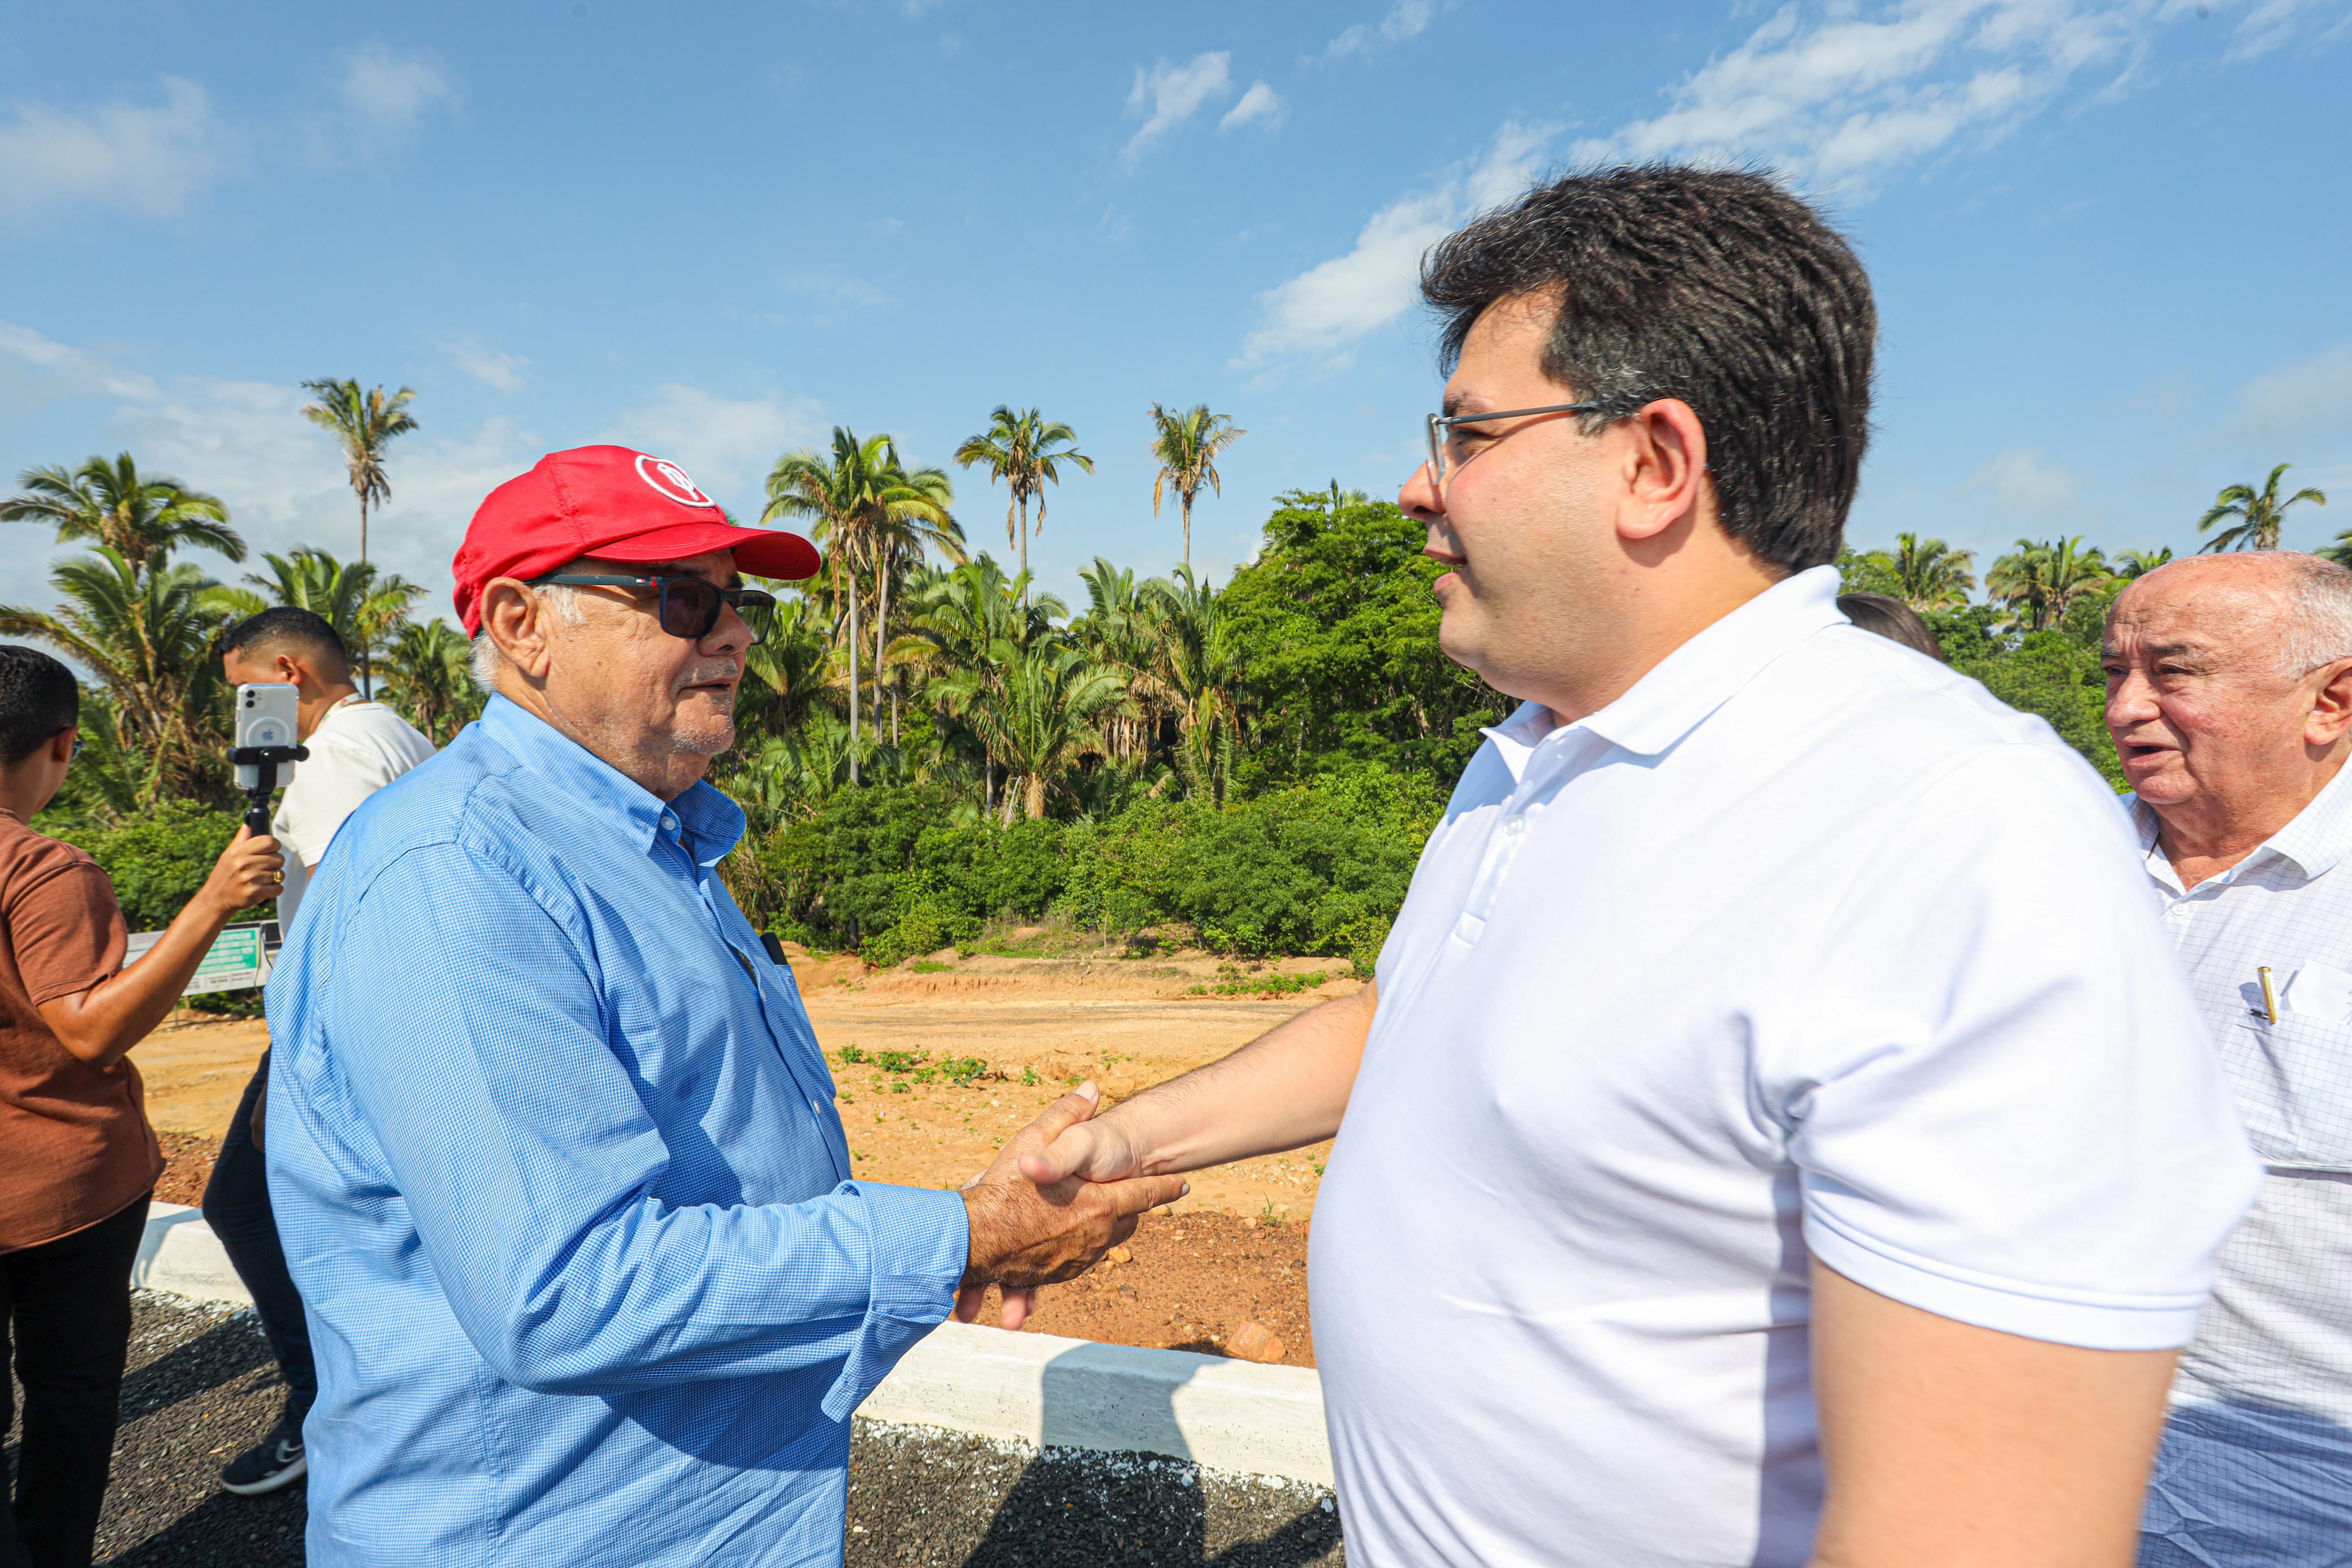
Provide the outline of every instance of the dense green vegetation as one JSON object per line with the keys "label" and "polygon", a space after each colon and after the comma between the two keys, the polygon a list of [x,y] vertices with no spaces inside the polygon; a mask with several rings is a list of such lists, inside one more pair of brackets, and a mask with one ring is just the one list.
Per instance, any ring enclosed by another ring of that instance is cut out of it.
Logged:
{"label": "dense green vegetation", "polygon": [[[770,477],[764,516],[795,520],[827,547],[827,568],[760,615],[738,709],[740,737],[711,779],[745,806],[750,831],[727,872],[747,915],[779,936],[893,964],[1037,920],[1111,943],[1193,942],[1238,957],[1306,953],[1370,968],[1454,779],[1509,703],[1442,654],[1423,529],[1391,505],[1332,485],[1276,497],[1256,558],[1219,586],[1181,563],[1160,578],[1096,559],[1076,608],[967,547],[950,474],[903,460],[893,439],[836,431],[829,450],[785,453]],[[218,499],[138,469],[130,455],[29,472],[0,514],[97,547],[57,569],[55,611],[0,607],[0,633],[44,641],[90,672],[83,758],[41,826],[87,845],[114,873],[134,925],[160,927],[193,891],[236,826],[225,761],[229,710],[215,645],[224,624],[270,603],[300,603],[330,618],[413,722],[444,743],[478,710],[463,638],[441,622],[415,620],[422,591],[366,563],[299,549],[226,586],[172,556],[198,544],[242,562],[246,551]],[[2078,538],[2023,541],[1987,570],[1981,603],[1969,552],[1907,534],[1839,561],[1847,586],[1900,597],[1926,615],[1954,664],[2013,706],[2041,715],[2111,779],[2118,777],[2103,727],[2098,628],[2114,593],[2170,552],[2108,557]],[[1020,563],[1055,487],[1092,471],[1068,424],[1004,406],[952,458],[1006,489],[1006,546]],[[309,416],[339,439],[362,509],[388,493],[384,445],[414,423],[405,394],[323,381]],[[1155,504],[1173,494],[1181,527],[1237,430],[1224,414],[1154,407]],[[2271,542],[2287,508],[2326,499],[2309,489],[2280,500],[2276,472],[2265,486],[2232,486],[2206,516],[2232,545]]]}

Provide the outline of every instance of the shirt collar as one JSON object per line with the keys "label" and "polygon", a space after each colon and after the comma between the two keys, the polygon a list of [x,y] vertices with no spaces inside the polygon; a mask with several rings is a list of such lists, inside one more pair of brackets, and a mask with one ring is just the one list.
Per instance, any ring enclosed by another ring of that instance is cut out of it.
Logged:
{"label": "shirt collar", "polygon": [[698,781],[673,800],[666,803],[592,752],[500,694],[490,696],[479,721],[490,739],[537,772],[547,775],[558,789],[592,809],[620,819],[631,841],[648,852],[658,836],[679,841],[700,865],[716,865],[741,839],[747,824],[740,809],[705,781]]}
{"label": "shirt collar", "polygon": [[[1675,745],[1781,654],[1821,630],[1847,620],[1835,605],[1842,580],[1834,566],[1821,566],[1789,577],[1706,627],[1674,651],[1612,703],[1567,728],[1583,728],[1635,755],[1654,756]],[[1523,705],[1503,724],[1486,730],[1516,776],[1527,756],[1550,734],[1549,709],[1532,701]]]}
{"label": "shirt collar", "polygon": [[[2352,850],[2352,766],[2345,766],[2304,809],[2242,861],[2214,880],[2224,881],[2273,854],[2292,862],[2307,882],[2327,873]],[[2153,861],[2166,861],[2158,841],[2160,821],[2154,810],[2135,794],[2127,798],[2142,846]]]}

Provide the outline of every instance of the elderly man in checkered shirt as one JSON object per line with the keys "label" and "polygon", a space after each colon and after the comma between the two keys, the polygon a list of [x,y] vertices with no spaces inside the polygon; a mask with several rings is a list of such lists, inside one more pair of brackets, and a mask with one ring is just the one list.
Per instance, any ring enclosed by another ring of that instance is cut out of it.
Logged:
{"label": "elderly man in checkered shirt", "polygon": [[2138,580],[2116,601],[2105,634],[2106,719],[2131,785],[2149,873],[2266,1174],[2260,1201],[2221,1253],[2213,1298],[2179,1368],[2168,1430],[2143,1519],[2142,1568],[2336,1568],[2352,1563],[2352,571],[2311,555],[2273,551],[2175,561]]}

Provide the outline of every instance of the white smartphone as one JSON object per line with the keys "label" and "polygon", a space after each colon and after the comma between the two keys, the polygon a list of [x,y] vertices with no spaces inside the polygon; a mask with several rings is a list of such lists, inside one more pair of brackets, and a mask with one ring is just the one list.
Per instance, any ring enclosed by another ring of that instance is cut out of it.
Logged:
{"label": "white smartphone", "polygon": [[[234,745],[237,747],[291,747],[299,744],[299,688],[290,683],[251,683],[237,686]],[[251,789],[259,780],[259,768],[252,764],[236,767],[236,788]],[[297,765],[290,760],[277,764],[276,783],[281,789],[292,781]]]}

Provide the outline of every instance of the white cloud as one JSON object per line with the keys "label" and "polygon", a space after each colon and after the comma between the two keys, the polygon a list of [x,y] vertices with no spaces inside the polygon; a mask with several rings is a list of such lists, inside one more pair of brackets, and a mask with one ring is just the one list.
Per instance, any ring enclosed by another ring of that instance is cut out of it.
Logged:
{"label": "white cloud", "polygon": [[70,209],[117,211],[152,218],[173,216],[217,179],[224,168],[226,135],[202,87],[183,78],[163,77],[159,102],[147,104],[120,99],[84,109],[63,109],[29,101],[12,105],[0,123],[0,220],[30,225],[50,220]]}
{"label": "white cloud", "polygon": [[416,130],[431,110],[456,105],[458,96],[455,84],[443,66],[423,53],[397,51],[382,43],[371,42],[340,55],[341,73],[333,87],[337,99],[351,120],[378,141],[394,141]]}
{"label": "white cloud", "polygon": [[1182,124],[1211,101],[1222,99],[1232,91],[1229,52],[1203,52],[1184,65],[1172,65],[1161,59],[1148,70],[1138,67],[1127,105],[1128,114],[1145,119],[1122,151],[1122,162],[1131,171],[1150,145]]}
{"label": "white cloud", "polygon": [[1990,490],[1995,509],[2005,517],[2041,518],[2071,517],[2080,513],[2081,477],[2045,458],[2039,450],[2013,447],[1996,455],[1975,475],[1963,491]]}
{"label": "white cloud", "polygon": [[[1664,111],[1577,143],[1570,155],[1580,164],[1670,158],[1722,162],[1762,162],[1801,181],[1863,192],[1900,165],[2001,135],[2053,101],[2084,71],[2102,71],[2108,89],[2127,78],[2157,33],[2189,12],[2179,0],[1904,0],[1870,6],[1834,0],[1822,7],[1785,4],[1734,49],[1709,61],[1670,89]],[[2257,0],[2240,30],[2240,47],[2274,47],[2305,0]]]}
{"label": "white cloud", "polygon": [[1340,360],[1357,340],[1402,315],[1418,301],[1418,269],[1423,251],[1472,214],[1517,194],[1531,182],[1550,133],[1548,128],[1506,125],[1484,156],[1458,169],[1433,188],[1400,198],[1372,216],[1349,253],[1315,267],[1259,297],[1264,323],[1249,334],[1235,364],[1263,368],[1297,359]]}
{"label": "white cloud", "polygon": [[1255,122],[1262,122],[1270,130],[1279,126],[1285,111],[1284,102],[1272,88],[1263,80],[1255,81],[1220,121],[1219,130],[1227,131]]}
{"label": "white cloud", "polygon": [[520,390],[524,382],[522,372],[531,362],[528,358],[495,350],[472,336],[439,340],[437,345],[456,367],[464,373],[499,392],[512,393]]}
{"label": "white cloud", "polygon": [[1421,34],[1433,23],[1437,8],[1434,0],[1398,0],[1379,22],[1353,24],[1331,40],[1323,52],[1324,59],[1336,60],[1372,53],[1377,49],[1408,40]]}
{"label": "white cloud", "polygon": [[656,388],[649,402],[624,416],[604,438],[675,460],[742,521],[753,520],[764,504],[763,488],[768,472],[783,451],[817,444],[828,433],[823,405],[814,400],[731,399],[687,384],[668,383]]}
{"label": "white cloud", "polygon": [[2352,339],[2344,340],[2305,359],[2282,365],[2247,382],[2238,395],[2245,421],[2253,433],[2263,436],[2323,429],[2334,433],[2352,416]]}
{"label": "white cloud", "polygon": [[897,298],[865,279],[835,275],[796,274],[783,278],[784,287],[794,294],[812,298],[835,309],[893,307],[900,304]]}
{"label": "white cloud", "polygon": [[[269,382],[193,377],[153,377],[109,364],[101,355],[55,342],[25,328],[0,323],[0,352],[55,383],[59,393],[111,399],[104,436],[90,443],[91,450],[130,449],[147,471],[170,474],[227,502],[234,524],[256,554],[310,546],[349,559],[357,552],[357,511],[338,445],[299,413],[308,396],[298,387]],[[502,419],[487,420],[468,433],[440,429],[428,407],[423,429],[396,442],[387,455],[394,496],[371,516],[370,557],[382,567],[426,586],[429,607],[447,604],[450,559],[476,507],[493,486],[525,470],[541,452],[536,436]],[[50,598],[43,557],[14,549],[0,555],[0,598],[44,603]],[[199,556],[208,569],[234,582],[244,570]]]}

